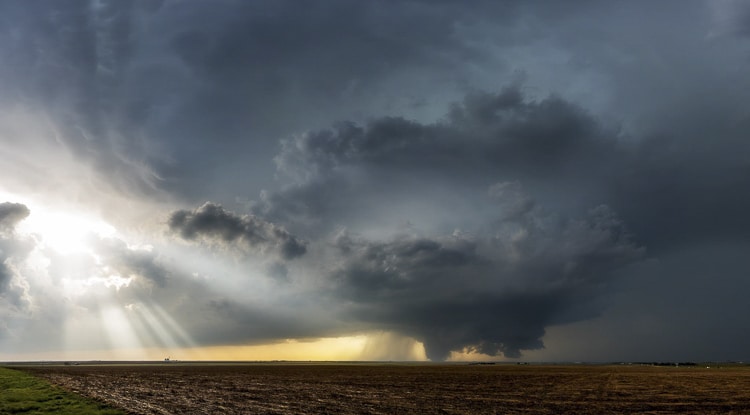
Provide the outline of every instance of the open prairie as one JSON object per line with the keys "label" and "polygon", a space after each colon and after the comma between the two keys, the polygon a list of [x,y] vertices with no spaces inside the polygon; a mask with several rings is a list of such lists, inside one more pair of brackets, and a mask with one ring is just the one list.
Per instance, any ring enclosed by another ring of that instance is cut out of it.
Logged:
{"label": "open prairie", "polygon": [[409,413],[432,414],[658,414],[684,413],[705,414],[750,413],[750,368],[743,366],[709,367],[658,367],[634,365],[613,366],[405,364],[228,364],[169,363],[161,364],[52,366],[48,365],[27,366],[22,369],[76,392],[121,407],[134,414],[204,414],[227,413],[254,414],[298,414],[302,413],[381,414]]}

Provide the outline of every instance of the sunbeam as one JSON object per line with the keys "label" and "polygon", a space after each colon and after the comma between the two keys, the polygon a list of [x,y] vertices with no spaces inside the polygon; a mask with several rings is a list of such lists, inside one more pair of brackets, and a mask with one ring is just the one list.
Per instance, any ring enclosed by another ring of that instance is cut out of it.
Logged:
{"label": "sunbeam", "polygon": [[192,339],[188,333],[181,327],[177,321],[173,318],[158,304],[152,302],[151,308],[157,315],[157,320],[161,323],[160,325],[165,328],[175,337],[179,339],[181,343],[180,345],[184,347],[193,348],[197,347],[196,343]]}
{"label": "sunbeam", "polygon": [[[175,350],[180,346],[168,330],[152,312],[150,308],[142,303],[130,304],[126,307],[130,313],[135,315],[138,320],[138,327],[137,331],[141,334],[141,338],[147,335],[151,340],[156,339],[157,343],[155,346],[165,348],[169,350]],[[154,341],[148,341],[147,344],[151,345]]]}
{"label": "sunbeam", "polygon": [[142,344],[122,306],[115,304],[102,304],[100,310],[100,323],[109,341],[110,349],[114,356],[127,359],[129,354],[124,351],[130,350],[138,350],[142,348]]}

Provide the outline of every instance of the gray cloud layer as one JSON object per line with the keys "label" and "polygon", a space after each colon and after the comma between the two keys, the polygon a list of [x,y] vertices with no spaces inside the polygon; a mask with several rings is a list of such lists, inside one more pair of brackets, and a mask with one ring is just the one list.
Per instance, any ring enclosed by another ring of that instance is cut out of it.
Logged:
{"label": "gray cloud layer", "polygon": [[[36,196],[54,194],[69,207],[78,204],[118,219],[121,203],[104,203],[113,194],[144,204],[142,217],[156,222],[154,211],[167,212],[170,234],[193,243],[170,246],[175,239],[159,240],[153,250],[136,248],[124,236],[94,240],[96,255],[116,274],[134,279],[111,296],[125,305],[159,304],[204,344],[240,343],[385,330],[423,340],[432,359],[463,349],[514,357],[527,350],[563,360],[665,358],[671,348],[716,360],[750,347],[750,332],[736,293],[746,286],[750,199],[748,90],[748,6],[740,1],[591,2],[401,1],[388,2],[226,1],[49,1],[0,3],[0,173],[5,179],[0,191]],[[23,204],[0,204],[2,312],[28,324],[28,305],[35,304],[37,338],[77,309],[63,298],[63,281],[92,273],[107,278],[97,261],[45,252],[51,264],[41,273],[26,263],[36,241],[13,232],[20,220],[32,213]],[[576,343],[606,344],[596,333],[620,339],[613,352],[576,352]],[[648,332],[626,322],[631,314],[661,329]],[[681,304],[699,296],[704,318]],[[724,312],[737,316],[736,328],[717,323]],[[227,258],[204,244],[250,255]],[[140,223],[119,223],[131,230],[158,226]],[[97,310],[96,300],[78,298],[82,306]],[[694,324],[694,335],[673,328]],[[668,339],[654,341],[660,331],[671,333]],[[8,334],[24,325],[6,323]],[[544,354],[542,342],[559,347]],[[681,292],[661,297],[653,291]]]}
{"label": "gray cloud layer", "polygon": [[395,117],[377,119],[364,126],[345,122],[330,130],[314,131],[295,136],[282,142],[281,153],[275,158],[280,173],[292,182],[283,192],[265,193],[256,209],[259,213],[289,219],[299,216],[325,217],[332,210],[360,210],[369,212],[365,206],[372,201],[365,194],[390,192],[400,199],[409,198],[417,186],[421,186],[419,197],[440,195],[429,195],[430,183],[436,183],[452,195],[464,196],[454,192],[463,189],[478,193],[498,179],[527,181],[546,186],[575,186],[574,191],[581,196],[597,191],[606,177],[590,177],[592,172],[610,175],[605,166],[617,167],[627,156],[619,146],[617,131],[607,131],[582,109],[559,98],[552,97],[537,101],[525,101],[518,87],[511,87],[498,94],[478,93],[468,96],[463,103],[455,105],[444,121],[427,125]]}

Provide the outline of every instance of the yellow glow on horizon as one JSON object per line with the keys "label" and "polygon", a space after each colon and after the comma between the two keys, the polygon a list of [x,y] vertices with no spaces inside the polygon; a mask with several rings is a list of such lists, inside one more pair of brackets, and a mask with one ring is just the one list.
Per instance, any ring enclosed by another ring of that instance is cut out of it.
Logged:
{"label": "yellow glow on horizon", "polygon": [[351,336],[333,337],[305,340],[297,340],[291,339],[281,342],[253,345],[230,345],[172,349],[168,348],[148,348],[124,347],[113,350],[69,350],[58,353],[43,353],[21,354],[6,357],[16,361],[29,360],[49,360],[54,361],[77,360],[82,361],[107,360],[160,361],[167,357],[174,361],[343,361],[368,361],[372,360],[415,361],[427,361],[422,343],[414,342],[409,356],[395,356],[391,359],[380,357],[373,359],[366,351],[373,340],[378,344],[383,333],[373,333]]}
{"label": "yellow glow on horizon", "polygon": [[[198,352],[207,360],[246,361],[262,361],[279,360],[302,361],[340,361],[357,360],[367,340],[365,335],[358,336],[331,338],[325,338],[308,341],[289,340],[278,343],[255,345],[240,345],[212,346],[183,350],[189,355]],[[179,354],[175,353],[173,358],[178,358]]]}
{"label": "yellow glow on horizon", "polygon": [[468,349],[464,349],[460,351],[452,351],[450,356],[445,360],[451,362],[488,362],[509,361],[509,359],[502,356],[493,356],[481,353]]}

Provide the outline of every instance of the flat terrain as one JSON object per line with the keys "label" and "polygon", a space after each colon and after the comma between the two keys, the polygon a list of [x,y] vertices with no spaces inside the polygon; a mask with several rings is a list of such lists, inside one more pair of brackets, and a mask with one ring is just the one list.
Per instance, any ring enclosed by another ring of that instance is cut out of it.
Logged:
{"label": "flat terrain", "polygon": [[662,414],[683,413],[706,414],[750,413],[750,368],[742,366],[717,368],[695,367],[607,366],[557,366],[394,364],[170,364],[131,365],[29,366],[22,369],[75,392],[109,402],[136,414],[213,414],[218,413],[263,414],[337,413],[342,414],[627,414]]}
{"label": "flat terrain", "polygon": [[34,414],[45,413],[63,415],[125,415],[122,411],[114,409],[103,403],[89,400],[58,387],[56,387],[41,379],[19,371],[0,368],[0,414],[15,414],[22,413]]}

